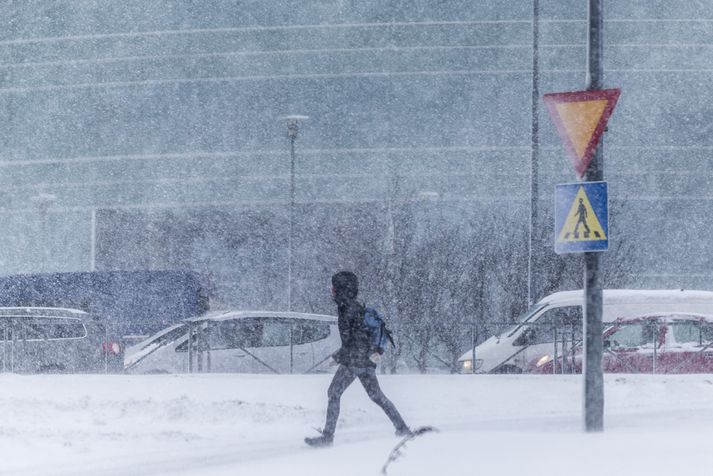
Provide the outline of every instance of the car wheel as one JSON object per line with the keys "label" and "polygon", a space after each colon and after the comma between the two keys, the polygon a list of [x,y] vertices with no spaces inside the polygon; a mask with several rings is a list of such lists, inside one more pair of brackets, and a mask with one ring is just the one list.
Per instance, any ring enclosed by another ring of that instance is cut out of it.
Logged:
{"label": "car wheel", "polygon": [[64,365],[60,364],[44,364],[46,365],[41,365],[38,369],[38,373],[61,373],[66,371],[66,367]]}

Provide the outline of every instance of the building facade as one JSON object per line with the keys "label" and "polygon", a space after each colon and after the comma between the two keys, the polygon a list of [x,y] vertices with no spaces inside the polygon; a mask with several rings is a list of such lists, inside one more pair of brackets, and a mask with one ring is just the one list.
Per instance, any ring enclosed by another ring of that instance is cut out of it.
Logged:
{"label": "building facade", "polygon": [[[210,274],[220,299],[239,307],[286,308],[287,268],[292,263],[295,310],[324,310],[324,303],[314,303],[333,268],[355,265],[354,250],[339,249],[340,238],[350,234],[363,254],[382,252],[388,229],[390,204],[401,200],[423,205],[424,213],[442,213],[451,224],[466,216],[475,221],[485,211],[507,218],[513,229],[528,230],[532,138],[533,4],[526,0],[306,1],[259,2],[245,1],[39,1],[10,3],[0,39],[0,211],[4,225],[0,259],[0,274],[64,271],[188,268]],[[612,220],[616,239],[636,244],[627,286],[709,288],[713,250],[706,213],[711,200],[711,101],[706,90],[713,73],[713,6],[699,1],[605,1],[604,83],[623,91],[605,138],[605,175],[620,212]],[[585,88],[586,1],[540,0],[539,75],[541,93]],[[551,210],[554,185],[576,178],[540,103],[539,206],[543,217]],[[295,204],[290,205],[291,159],[285,115],[304,114],[295,143]]]}

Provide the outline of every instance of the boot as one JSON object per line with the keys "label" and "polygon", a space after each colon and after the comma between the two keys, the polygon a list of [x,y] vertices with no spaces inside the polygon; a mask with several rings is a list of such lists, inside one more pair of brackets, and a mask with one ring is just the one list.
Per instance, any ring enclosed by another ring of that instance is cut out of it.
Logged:
{"label": "boot", "polygon": [[313,437],[308,437],[304,439],[305,443],[310,446],[315,447],[323,447],[330,446],[333,441],[333,435],[324,433],[319,436]]}

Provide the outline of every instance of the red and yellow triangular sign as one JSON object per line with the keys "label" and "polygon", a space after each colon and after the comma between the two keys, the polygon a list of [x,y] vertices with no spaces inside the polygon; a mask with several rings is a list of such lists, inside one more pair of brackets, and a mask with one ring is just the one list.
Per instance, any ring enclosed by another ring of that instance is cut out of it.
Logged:
{"label": "red and yellow triangular sign", "polygon": [[594,155],[597,146],[620,95],[621,89],[570,92],[545,94],[543,98],[559,135],[572,159],[574,167],[578,175],[582,177]]}

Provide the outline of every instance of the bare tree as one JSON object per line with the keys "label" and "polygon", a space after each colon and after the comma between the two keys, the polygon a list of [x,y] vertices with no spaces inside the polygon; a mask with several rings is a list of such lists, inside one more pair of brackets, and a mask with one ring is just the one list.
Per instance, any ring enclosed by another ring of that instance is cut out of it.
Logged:
{"label": "bare tree", "polygon": [[[408,355],[415,363],[418,370],[424,373],[433,362],[454,372],[457,368],[457,360],[462,352],[477,336],[487,313],[488,303],[488,282],[497,257],[491,237],[491,216],[481,217],[477,224],[467,217],[454,220],[443,213],[443,209],[450,209],[451,205],[437,207],[422,215],[410,204],[399,209],[405,233],[395,241],[398,266],[394,266],[394,294],[398,333],[400,338],[399,356]],[[417,221],[421,224],[420,228],[413,226]]]}

